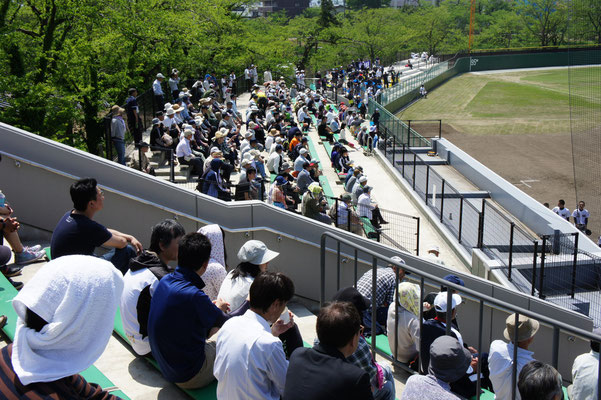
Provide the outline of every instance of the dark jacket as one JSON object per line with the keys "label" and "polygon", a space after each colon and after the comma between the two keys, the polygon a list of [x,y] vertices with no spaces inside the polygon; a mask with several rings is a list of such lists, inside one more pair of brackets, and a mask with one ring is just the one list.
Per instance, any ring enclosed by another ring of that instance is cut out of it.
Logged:
{"label": "dark jacket", "polygon": [[343,355],[337,349],[322,344],[318,344],[312,348],[297,348],[292,354],[287,372],[285,389],[283,397],[284,400],[333,400],[337,399],[344,400],[366,400],[373,399],[368,373],[362,369],[346,361]]}

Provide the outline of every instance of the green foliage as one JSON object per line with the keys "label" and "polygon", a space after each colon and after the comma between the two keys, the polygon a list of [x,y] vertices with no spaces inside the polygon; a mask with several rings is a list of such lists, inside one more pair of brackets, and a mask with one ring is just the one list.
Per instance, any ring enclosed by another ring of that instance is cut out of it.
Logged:
{"label": "green foliage", "polygon": [[[389,3],[384,0],[347,0],[348,11],[337,15],[331,0],[323,0],[321,8],[309,9],[293,19],[280,12],[266,18],[244,19],[232,11],[251,0],[0,0],[0,96],[9,102],[10,107],[0,110],[0,120],[95,153],[102,140],[102,117],[113,104],[124,104],[128,87],[137,87],[141,93],[148,89],[158,71],[166,74],[173,68],[179,69],[183,79],[196,78],[208,72],[219,74],[234,71],[239,75],[247,64],[254,63],[261,70],[269,69],[279,74],[292,74],[295,67],[301,67],[309,73],[337,65],[345,65],[352,60],[379,57],[386,63],[395,61],[412,51],[427,51],[431,53],[452,53],[467,50],[470,0],[440,0],[436,6],[425,0],[418,6],[407,6],[401,9],[381,8]],[[574,0],[570,11],[565,0],[539,0],[535,2],[495,0],[479,0],[477,4],[474,49],[565,44],[568,32],[572,43],[601,43],[601,2],[597,0]]]}

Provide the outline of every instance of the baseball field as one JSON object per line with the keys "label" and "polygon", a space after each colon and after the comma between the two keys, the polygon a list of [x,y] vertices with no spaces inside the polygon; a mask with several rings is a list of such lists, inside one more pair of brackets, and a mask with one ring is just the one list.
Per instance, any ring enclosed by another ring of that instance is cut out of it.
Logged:
{"label": "baseball field", "polygon": [[438,123],[420,123],[415,120],[442,119],[442,135],[500,175],[539,201],[555,206],[559,198],[564,198],[570,211],[576,205],[570,129],[570,89],[576,97],[580,110],[601,108],[601,85],[596,87],[583,83],[588,81],[587,74],[599,74],[599,67],[573,68],[569,77],[567,68],[480,72],[461,75],[430,92],[426,98],[420,100],[396,115],[402,120],[412,120],[412,127],[425,136],[438,136]]}

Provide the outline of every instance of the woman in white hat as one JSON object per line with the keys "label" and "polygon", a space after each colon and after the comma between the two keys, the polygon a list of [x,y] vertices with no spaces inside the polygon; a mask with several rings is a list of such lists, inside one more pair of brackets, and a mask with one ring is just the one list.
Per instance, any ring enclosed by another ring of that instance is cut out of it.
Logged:
{"label": "woman in white hat", "polygon": [[222,284],[217,297],[222,299],[230,304],[230,310],[234,312],[239,309],[247,302],[250,287],[256,276],[268,269],[269,262],[277,257],[279,253],[268,249],[266,245],[262,242],[257,240],[249,240],[239,249],[238,256],[240,262],[237,267],[228,273]]}

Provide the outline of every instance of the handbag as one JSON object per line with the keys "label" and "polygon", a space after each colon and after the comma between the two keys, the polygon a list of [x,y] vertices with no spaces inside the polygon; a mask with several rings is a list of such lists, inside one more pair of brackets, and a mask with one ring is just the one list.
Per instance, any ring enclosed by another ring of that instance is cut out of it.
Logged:
{"label": "handbag", "polygon": [[173,144],[173,139],[168,133],[164,133],[162,137],[162,140],[168,148],[170,146]]}

